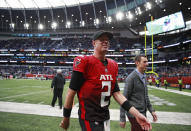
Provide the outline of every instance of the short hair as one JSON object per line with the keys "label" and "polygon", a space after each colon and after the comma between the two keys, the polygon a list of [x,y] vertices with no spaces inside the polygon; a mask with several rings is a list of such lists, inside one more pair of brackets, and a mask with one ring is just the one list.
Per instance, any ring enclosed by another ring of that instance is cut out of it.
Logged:
{"label": "short hair", "polygon": [[141,57],[143,57],[147,58],[147,56],[140,54],[141,55],[136,55],[135,60],[134,58],[135,62],[140,62],[141,61]]}

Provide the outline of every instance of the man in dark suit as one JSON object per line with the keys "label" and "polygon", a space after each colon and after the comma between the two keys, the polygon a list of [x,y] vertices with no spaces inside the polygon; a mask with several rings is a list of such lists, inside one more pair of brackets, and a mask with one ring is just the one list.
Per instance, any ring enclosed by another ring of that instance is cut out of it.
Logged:
{"label": "man in dark suit", "polygon": [[60,69],[58,69],[57,72],[57,74],[54,78],[51,85],[51,89],[53,92],[53,97],[52,101],[51,106],[54,107],[57,99],[58,97],[59,102],[59,106],[61,110],[62,108],[62,98],[63,90],[65,82],[65,79],[62,74],[62,70]]}
{"label": "man in dark suit", "polygon": [[[147,87],[145,71],[147,66],[148,66],[148,61],[146,56],[142,55],[139,55],[135,57],[135,59],[136,69],[127,77],[124,90],[124,95],[135,108],[141,113],[146,116],[147,108],[153,117],[153,121],[157,121],[157,116],[154,109],[153,109],[148,96],[148,91]],[[137,122],[134,116],[133,116],[127,112],[127,115],[129,120],[131,124],[131,131],[143,131],[141,127]],[[120,108],[120,126],[123,128],[125,128],[126,123],[125,110],[122,108]]]}

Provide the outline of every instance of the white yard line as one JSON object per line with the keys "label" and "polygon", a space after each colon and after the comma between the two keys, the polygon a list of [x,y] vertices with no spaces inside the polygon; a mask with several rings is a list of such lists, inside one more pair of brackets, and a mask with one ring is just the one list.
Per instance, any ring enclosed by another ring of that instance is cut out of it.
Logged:
{"label": "white yard line", "polygon": [[177,90],[170,89],[158,88],[157,87],[148,85],[148,87],[155,89],[156,89],[169,92],[175,93],[188,96],[191,96],[191,93]]}
{"label": "white yard line", "polygon": [[13,88],[0,88],[0,90],[8,90]]}
{"label": "white yard line", "polygon": [[[53,116],[62,117],[63,113],[62,110],[59,109],[54,107],[54,108],[49,105],[32,104],[20,103],[10,102],[6,102],[0,101],[0,111],[3,112],[9,112],[25,114],[31,114],[47,116]],[[160,111],[156,112],[158,116],[158,120],[156,123],[166,124],[170,124],[187,125],[191,125],[191,113],[170,112],[158,112]],[[111,118],[110,119],[115,121],[119,121],[120,112],[119,109],[110,109],[110,114]],[[74,106],[72,110],[71,117],[72,118],[78,118],[78,107],[76,107]],[[152,123],[152,117],[149,112],[148,114],[148,118]]]}
{"label": "white yard line", "polygon": [[19,97],[24,96],[32,95],[35,94],[39,94],[44,92],[48,92],[48,90],[46,91],[39,91],[41,92],[37,91],[39,92],[34,92],[26,94],[25,92],[25,94],[21,94],[12,96],[4,97],[0,98],[0,100],[11,98]]}
{"label": "white yard line", "polygon": [[18,87],[8,88],[0,88],[0,90],[11,90],[17,88],[48,88],[48,86],[16,86]]}
{"label": "white yard line", "polygon": [[15,99],[11,99],[6,101],[11,102],[15,101]]}
{"label": "white yard line", "polygon": [[42,101],[37,104],[43,104],[45,102],[43,101]]}

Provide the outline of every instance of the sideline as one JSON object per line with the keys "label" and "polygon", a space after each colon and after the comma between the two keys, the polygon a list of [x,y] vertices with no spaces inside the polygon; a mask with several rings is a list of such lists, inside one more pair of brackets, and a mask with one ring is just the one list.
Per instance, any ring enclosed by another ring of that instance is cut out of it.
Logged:
{"label": "sideline", "polygon": [[[22,103],[10,102],[6,102],[0,101],[0,112],[9,112],[13,113],[30,114],[46,116],[50,116],[63,117],[62,114],[63,114],[62,110],[60,110],[58,106],[54,107],[49,106],[51,105],[33,104]],[[191,113],[170,112],[161,112],[157,111],[158,119],[159,120],[155,123],[167,124],[171,124],[186,125],[191,125]],[[119,109],[110,109],[110,114],[111,118],[110,119],[115,121],[119,121],[119,117],[120,113]],[[71,117],[72,118],[78,118],[78,107],[76,107],[74,106],[72,110]],[[147,117],[148,115],[148,119],[152,122],[152,117],[148,111]]]}
{"label": "sideline", "polygon": [[170,92],[179,94],[189,96],[191,96],[191,93],[177,90],[170,89],[158,88],[154,86],[146,85],[151,88],[160,90]]}

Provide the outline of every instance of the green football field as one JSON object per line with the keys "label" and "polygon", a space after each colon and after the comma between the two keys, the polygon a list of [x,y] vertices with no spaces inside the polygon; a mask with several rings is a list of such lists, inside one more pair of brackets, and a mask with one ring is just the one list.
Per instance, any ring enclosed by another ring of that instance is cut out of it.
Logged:
{"label": "green football field", "polygon": [[[0,80],[0,101],[18,102],[23,103],[41,104],[50,105],[52,97],[52,93],[50,87],[51,81],[47,80],[8,80]],[[58,131],[62,130],[58,126],[62,118],[58,117],[41,116],[35,115],[28,115],[24,114],[10,113],[0,112],[0,131],[54,131]],[[191,97],[154,89],[149,88],[149,96],[152,104],[157,111],[176,112],[184,112],[191,113]],[[191,126],[180,125],[160,124],[152,124],[154,131],[191,131]],[[119,126],[119,122],[115,121],[111,121],[111,131],[121,131],[130,130],[129,122],[126,129],[121,129]],[[72,126],[70,127],[69,131],[80,131],[79,122],[78,124],[78,119],[71,119]],[[110,107],[112,109],[119,109],[119,106],[112,97]],[[67,82],[64,89],[63,98],[64,99],[67,92],[68,87],[69,83]],[[75,99],[75,104],[79,102],[76,97]],[[122,86],[119,87],[122,88]]]}

